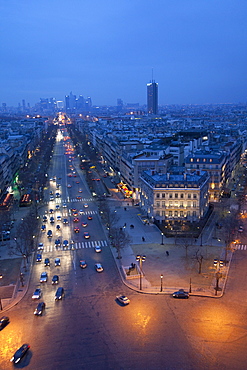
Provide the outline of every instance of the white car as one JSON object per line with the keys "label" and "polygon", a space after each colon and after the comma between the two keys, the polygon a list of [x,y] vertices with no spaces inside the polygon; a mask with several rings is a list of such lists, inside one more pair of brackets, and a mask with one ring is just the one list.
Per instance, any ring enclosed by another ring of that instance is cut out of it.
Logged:
{"label": "white car", "polygon": [[39,243],[38,246],[37,250],[38,249],[39,250],[43,250],[44,248],[44,247],[43,243]]}
{"label": "white car", "polygon": [[97,246],[96,245],[94,249],[96,253],[98,253],[102,251],[101,247],[98,245]]}
{"label": "white car", "polygon": [[34,292],[32,296],[32,299],[39,299],[40,298],[42,293],[41,294],[41,289],[39,288],[37,288]]}
{"label": "white car", "polygon": [[88,204],[84,204],[84,208],[88,208]]}
{"label": "white car", "polygon": [[100,263],[96,263],[95,266],[96,271],[98,272],[102,272],[103,270],[103,268],[101,264]]}
{"label": "white car", "polygon": [[61,221],[62,219],[60,215],[57,216],[57,221]]}
{"label": "white car", "polygon": [[40,278],[40,282],[43,283],[43,282],[47,282],[48,277],[47,272],[42,272]]}
{"label": "white car", "polygon": [[66,203],[63,203],[63,208],[66,208],[67,207]]}
{"label": "white car", "polygon": [[124,305],[128,305],[130,303],[130,299],[126,296],[122,295],[118,296],[116,298],[120,303]]}

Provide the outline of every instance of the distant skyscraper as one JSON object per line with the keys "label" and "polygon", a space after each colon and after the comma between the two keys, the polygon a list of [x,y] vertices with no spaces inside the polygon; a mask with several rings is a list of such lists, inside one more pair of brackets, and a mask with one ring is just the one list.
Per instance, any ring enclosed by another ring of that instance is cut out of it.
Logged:
{"label": "distant skyscraper", "polygon": [[158,83],[155,83],[155,81],[153,79],[152,82],[148,83],[147,86],[147,110],[149,114],[158,114]]}

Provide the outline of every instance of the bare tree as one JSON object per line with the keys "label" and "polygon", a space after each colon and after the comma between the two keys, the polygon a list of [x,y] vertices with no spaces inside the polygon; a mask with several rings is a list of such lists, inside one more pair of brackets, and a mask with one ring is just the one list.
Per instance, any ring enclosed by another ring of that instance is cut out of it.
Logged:
{"label": "bare tree", "polygon": [[202,254],[200,253],[199,252],[199,248],[196,252],[195,257],[193,257],[197,260],[198,264],[198,273],[201,274],[202,266],[203,258],[204,258]]}
{"label": "bare tree", "polygon": [[111,229],[110,236],[112,241],[113,247],[115,247],[118,255],[117,258],[120,259],[122,258],[121,253],[121,249],[131,242],[131,238],[127,232],[126,233],[125,229],[116,227],[112,227]]}

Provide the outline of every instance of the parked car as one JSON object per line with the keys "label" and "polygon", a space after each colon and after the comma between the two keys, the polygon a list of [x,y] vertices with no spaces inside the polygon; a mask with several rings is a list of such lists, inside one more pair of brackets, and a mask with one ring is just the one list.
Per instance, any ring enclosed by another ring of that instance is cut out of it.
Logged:
{"label": "parked car", "polygon": [[65,296],[64,292],[64,288],[63,287],[59,287],[56,292],[55,296],[55,300],[60,300]]}
{"label": "parked car", "polygon": [[9,317],[5,316],[4,316],[0,318],[0,330],[1,330],[6,326],[8,325],[9,321]]}
{"label": "parked car", "polygon": [[185,289],[180,289],[179,291],[175,292],[174,292],[172,296],[175,298],[178,298],[185,299],[189,298],[189,293],[185,291],[183,290]]}
{"label": "parked car", "polygon": [[239,226],[238,232],[242,232],[241,233],[244,231],[243,226]]}
{"label": "parked car", "polygon": [[43,282],[47,282],[48,277],[47,272],[42,272],[40,278],[40,282],[43,283]]}
{"label": "parked car", "polygon": [[58,275],[54,275],[52,279],[52,284],[58,284],[59,280],[59,279]]}
{"label": "parked car", "polygon": [[128,305],[130,302],[130,300],[127,296],[123,295],[119,295],[121,296],[117,296],[116,298],[120,303],[124,305]]}
{"label": "parked car", "polygon": [[95,266],[96,271],[98,272],[102,272],[103,270],[103,268],[101,264],[100,263],[96,263]]}
{"label": "parked car", "polygon": [[30,346],[29,344],[23,344],[15,353],[11,359],[10,360],[11,362],[18,363],[24,356],[27,352],[29,350]]}
{"label": "parked car", "polygon": [[45,304],[44,302],[40,302],[37,306],[34,312],[34,315],[38,315],[38,316],[42,315],[43,312],[45,308]]}
{"label": "parked car", "polygon": [[34,292],[32,296],[32,299],[39,299],[41,297],[42,293],[40,288],[37,288]]}

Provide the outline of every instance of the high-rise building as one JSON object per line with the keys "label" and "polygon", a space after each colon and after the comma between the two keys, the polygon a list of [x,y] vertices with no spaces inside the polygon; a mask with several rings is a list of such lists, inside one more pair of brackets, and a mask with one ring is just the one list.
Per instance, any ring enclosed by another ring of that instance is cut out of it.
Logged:
{"label": "high-rise building", "polygon": [[147,110],[149,114],[158,114],[158,83],[156,83],[153,79],[152,82],[148,83],[147,86]]}

